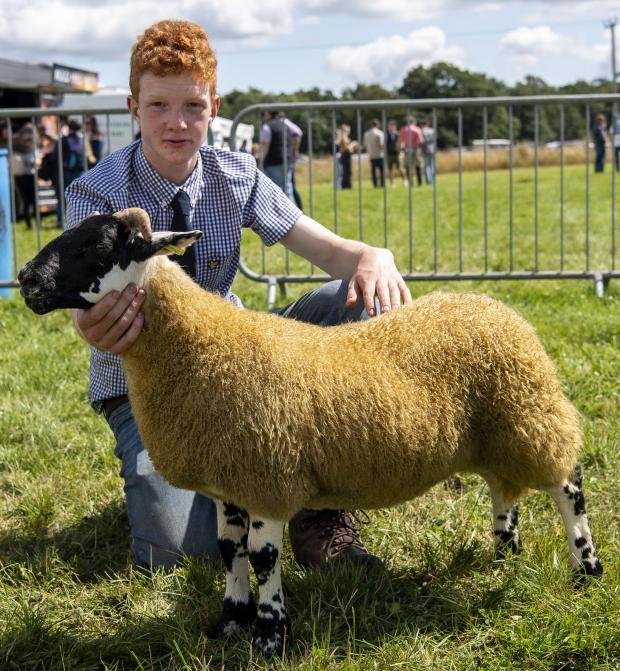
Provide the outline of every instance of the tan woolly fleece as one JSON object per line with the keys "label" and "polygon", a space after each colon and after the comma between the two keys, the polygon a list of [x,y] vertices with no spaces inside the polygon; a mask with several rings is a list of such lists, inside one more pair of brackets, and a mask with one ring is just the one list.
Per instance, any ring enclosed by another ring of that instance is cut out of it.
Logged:
{"label": "tan woolly fleece", "polygon": [[133,410],[144,443],[158,471],[173,485],[210,494],[247,509],[251,514],[285,520],[301,508],[377,508],[411,499],[456,471],[473,471],[491,479],[508,493],[562,482],[574,467],[582,441],[576,411],[562,392],[553,365],[531,327],[510,308],[481,295],[433,293],[373,320],[327,328],[234,307],[227,301],[198,287],[177,265],[163,256],[150,259],[144,286],[146,326],[136,343],[122,356]]}

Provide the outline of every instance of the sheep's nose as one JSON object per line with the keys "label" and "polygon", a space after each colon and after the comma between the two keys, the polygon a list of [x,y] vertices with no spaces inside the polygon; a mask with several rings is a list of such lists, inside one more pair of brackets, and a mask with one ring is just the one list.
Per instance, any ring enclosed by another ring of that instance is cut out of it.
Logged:
{"label": "sheep's nose", "polygon": [[18,280],[20,284],[20,292],[22,296],[29,294],[36,294],[45,289],[48,289],[49,281],[44,280],[46,278],[27,264],[18,274]]}
{"label": "sheep's nose", "polygon": [[18,274],[18,281],[22,288],[34,285],[35,283],[35,278],[34,273],[30,272],[29,266],[26,266],[20,270]]}

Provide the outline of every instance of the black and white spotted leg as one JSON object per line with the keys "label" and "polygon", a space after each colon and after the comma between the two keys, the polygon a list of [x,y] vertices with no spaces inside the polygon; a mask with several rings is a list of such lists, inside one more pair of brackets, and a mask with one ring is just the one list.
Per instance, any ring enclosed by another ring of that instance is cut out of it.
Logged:
{"label": "black and white spotted leg", "polygon": [[496,559],[503,559],[510,553],[518,553],[520,550],[520,537],[518,523],[518,516],[519,508],[517,503],[513,500],[508,500],[501,489],[490,486],[493,512],[493,528],[495,547],[495,555]]}
{"label": "black and white spotted leg", "polygon": [[281,559],[283,530],[284,522],[274,520],[251,518],[248,543],[251,563],[257,577],[259,596],[256,622],[254,632],[254,645],[264,656],[282,655],[284,651],[285,639],[290,627],[290,621],[284,603],[281,580]]}
{"label": "black and white spotted leg", "polygon": [[562,484],[545,489],[554,500],[563,519],[567,534],[571,564],[580,583],[587,576],[598,576],[602,574],[603,568],[597,556],[587,519],[581,468],[577,465],[568,481]]}
{"label": "black and white spotted leg", "polygon": [[226,587],[222,612],[218,622],[213,631],[214,636],[226,636],[239,635],[254,620],[256,613],[256,607],[251,597],[249,585],[248,540],[249,517],[246,511],[231,504],[216,500],[218,528],[218,543],[226,571]]}

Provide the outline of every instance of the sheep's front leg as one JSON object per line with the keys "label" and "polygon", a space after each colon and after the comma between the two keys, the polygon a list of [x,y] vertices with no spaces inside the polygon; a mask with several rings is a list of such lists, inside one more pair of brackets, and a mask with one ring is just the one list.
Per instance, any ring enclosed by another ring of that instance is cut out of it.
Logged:
{"label": "sheep's front leg", "polygon": [[223,636],[239,635],[245,627],[253,621],[256,615],[256,607],[251,597],[249,588],[248,539],[249,516],[246,511],[231,504],[216,500],[218,527],[218,543],[226,571],[226,587],[222,613],[212,635]]}
{"label": "sheep's front leg", "polygon": [[252,518],[249,534],[249,546],[250,560],[258,581],[259,599],[257,617],[254,632],[254,646],[266,656],[283,655],[286,634],[290,629],[290,621],[284,603],[281,581],[281,564],[280,559],[282,550],[283,522],[274,520]]}

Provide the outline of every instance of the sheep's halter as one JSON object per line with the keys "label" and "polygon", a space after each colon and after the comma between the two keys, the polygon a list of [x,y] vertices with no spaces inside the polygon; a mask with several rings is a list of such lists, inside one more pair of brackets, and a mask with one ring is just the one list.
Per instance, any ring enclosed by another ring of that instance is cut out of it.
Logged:
{"label": "sheep's halter", "polygon": [[128,208],[115,213],[114,218],[118,219],[124,223],[128,231],[141,234],[145,240],[150,241],[152,237],[152,233],[149,216],[146,211],[140,208]]}

